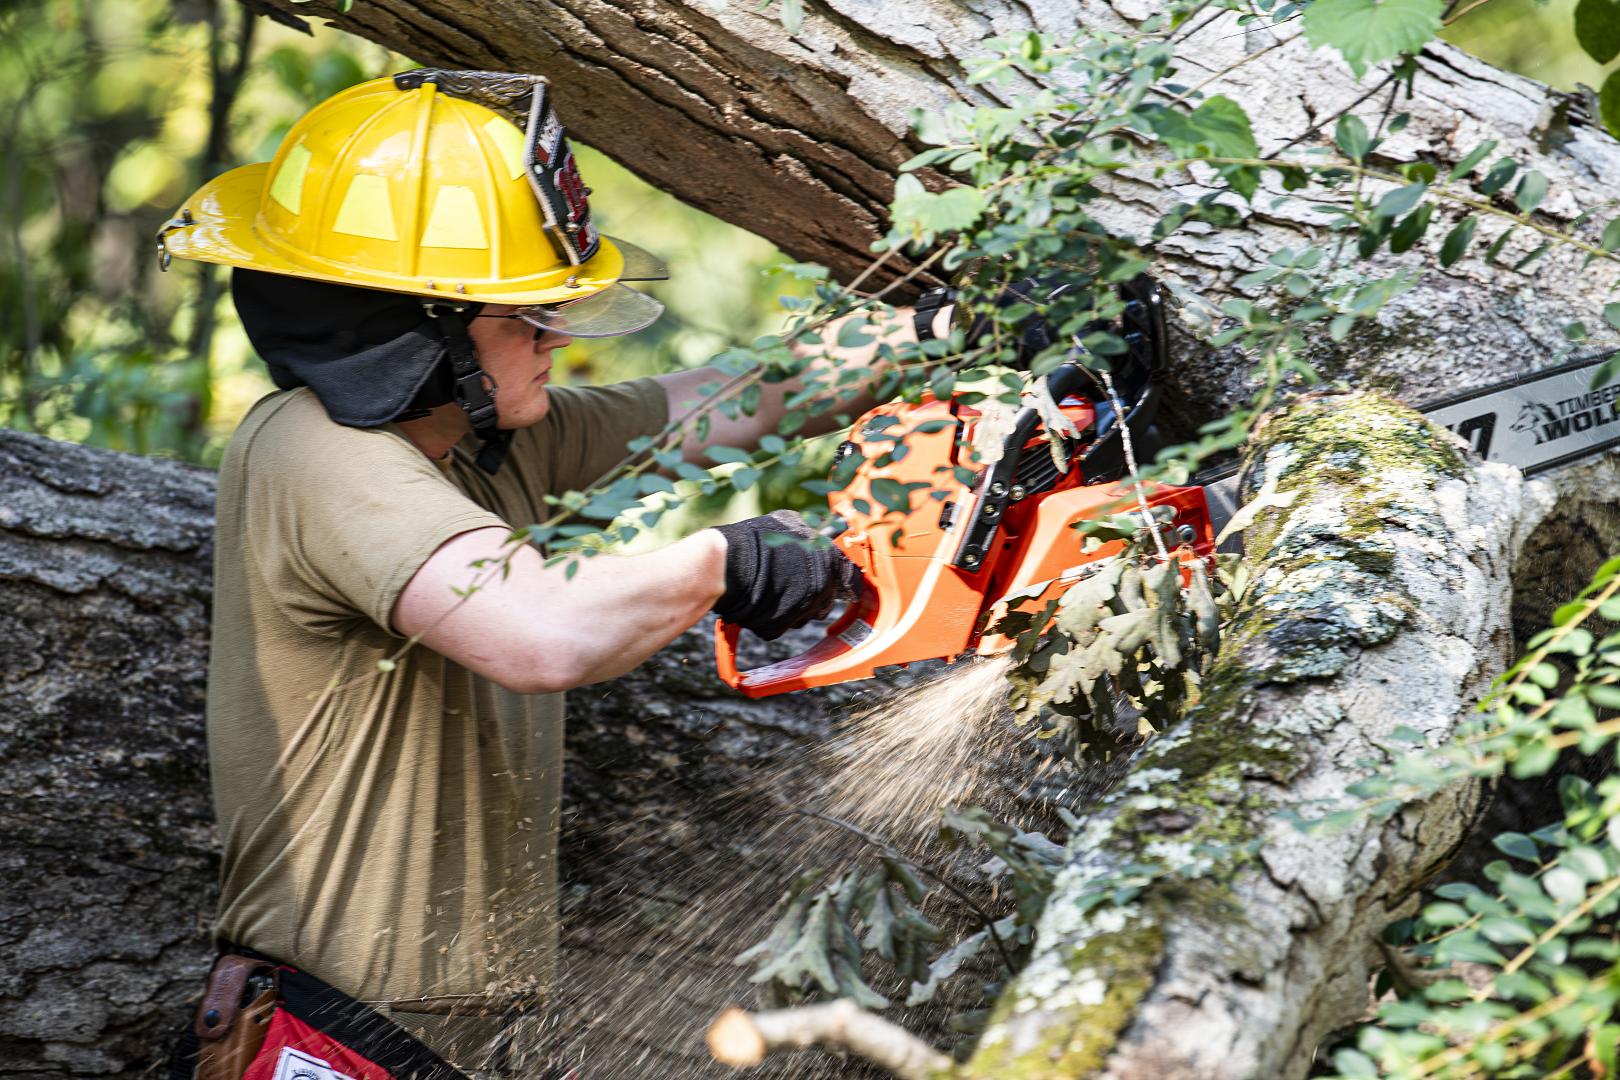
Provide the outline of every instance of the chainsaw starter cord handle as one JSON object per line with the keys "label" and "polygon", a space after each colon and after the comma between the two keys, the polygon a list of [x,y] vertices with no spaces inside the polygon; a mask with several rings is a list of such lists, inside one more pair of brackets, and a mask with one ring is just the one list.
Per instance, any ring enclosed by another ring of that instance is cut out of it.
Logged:
{"label": "chainsaw starter cord handle", "polygon": [[837,601],[853,599],[861,592],[860,570],[825,538],[819,535],[794,511],[782,510],[716,528],[726,539],[725,592],[712,608],[724,620],[750,630],[766,640],[776,639],[788,630],[825,616]]}

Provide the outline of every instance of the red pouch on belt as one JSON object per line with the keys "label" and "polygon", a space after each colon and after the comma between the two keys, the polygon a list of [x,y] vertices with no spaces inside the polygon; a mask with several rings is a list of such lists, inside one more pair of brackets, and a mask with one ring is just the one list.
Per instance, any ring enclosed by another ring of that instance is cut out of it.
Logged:
{"label": "red pouch on belt", "polygon": [[[276,977],[274,1007],[257,1049],[234,1057],[251,1055],[239,1080],[463,1080],[467,1078],[393,1021],[304,971],[241,948],[216,963],[216,973],[244,958],[261,968],[273,964]],[[211,1040],[225,1041],[236,1024],[263,1021],[261,1002],[230,1017],[214,1000],[213,985],[199,1012],[195,1032],[202,1040],[205,1057]]]}

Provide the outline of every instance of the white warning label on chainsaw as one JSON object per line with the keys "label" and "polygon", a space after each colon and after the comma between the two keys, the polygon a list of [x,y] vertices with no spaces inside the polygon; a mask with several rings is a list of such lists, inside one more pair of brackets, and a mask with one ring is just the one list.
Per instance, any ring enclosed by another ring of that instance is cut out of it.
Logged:
{"label": "white warning label on chainsaw", "polygon": [[858,619],[836,636],[840,641],[852,648],[857,647],[870,637],[873,632],[873,626],[862,620]]}
{"label": "white warning label on chainsaw", "polygon": [[277,1065],[272,1080],[354,1080],[354,1078],[335,1070],[325,1061],[289,1047],[283,1047],[277,1060]]}

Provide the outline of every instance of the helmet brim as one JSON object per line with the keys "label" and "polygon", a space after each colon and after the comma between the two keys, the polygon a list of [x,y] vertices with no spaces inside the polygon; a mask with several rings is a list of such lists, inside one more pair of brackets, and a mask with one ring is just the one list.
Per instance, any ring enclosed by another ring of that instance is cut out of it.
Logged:
{"label": "helmet brim", "polygon": [[667,264],[661,259],[637,245],[615,236],[604,235],[604,239],[608,240],[618,251],[623,260],[623,269],[620,275],[620,281],[656,281],[669,279],[670,273]]}
{"label": "helmet brim", "polygon": [[613,284],[590,295],[564,304],[535,305],[521,308],[517,313],[524,321],[539,328],[573,337],[586,338],[604,338],[630,334],[646,328],[662,314],[665,305],[655,299],[621,284]]}

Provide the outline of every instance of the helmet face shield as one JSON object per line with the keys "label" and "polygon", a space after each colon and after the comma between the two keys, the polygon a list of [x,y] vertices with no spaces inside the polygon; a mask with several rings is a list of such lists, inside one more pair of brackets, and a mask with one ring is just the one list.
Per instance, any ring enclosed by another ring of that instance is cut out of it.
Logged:
{"label": "helmet face shield", "polygon": [[645,328],[657,319],[664,310],[663,303],[621,284],[614,284],[591,295],[563,304],[525,306],[517,311],[522,320],[535,327],[573,337],[588,338],[603,338],[630,334]]}

